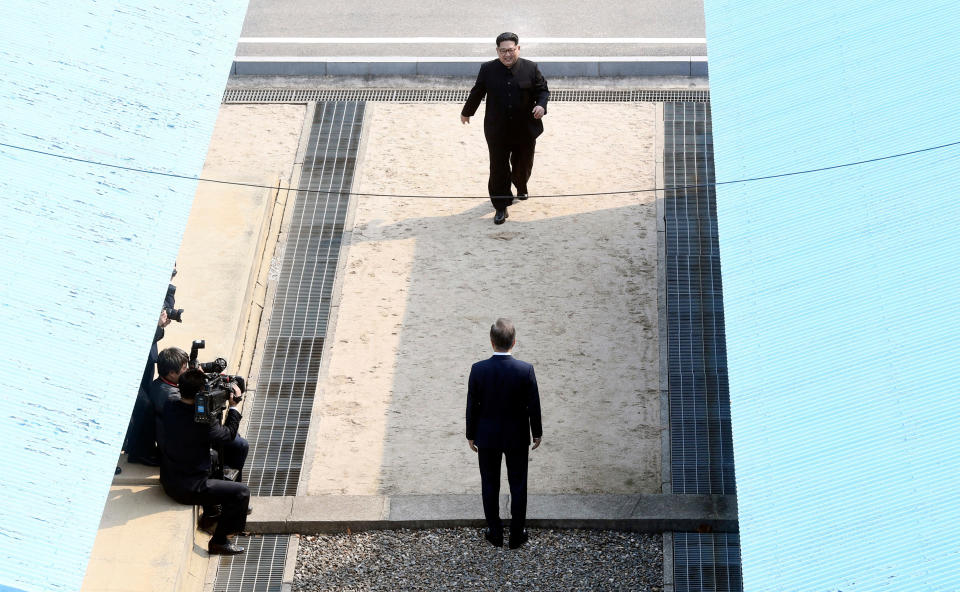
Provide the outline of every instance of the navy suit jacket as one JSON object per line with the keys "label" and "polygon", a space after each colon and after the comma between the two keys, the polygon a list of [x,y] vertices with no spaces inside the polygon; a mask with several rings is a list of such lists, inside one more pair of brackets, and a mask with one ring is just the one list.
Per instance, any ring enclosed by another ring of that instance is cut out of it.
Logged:
{"label": "navy suit jacket", "polygon": [[537,384],[533,366],[510,355],[495,355],[490,358],[476,363],[472,366],[469,379],[466,414],[466,437],[481,448],[508,449],[529,446],[531,431],[534,438],[542,438],[541,411]]}

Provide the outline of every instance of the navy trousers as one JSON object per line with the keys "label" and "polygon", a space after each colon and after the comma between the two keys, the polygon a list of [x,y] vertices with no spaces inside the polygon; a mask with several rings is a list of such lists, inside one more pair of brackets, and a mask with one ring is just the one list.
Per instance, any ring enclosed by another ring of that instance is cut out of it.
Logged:
{"label": "navy trousers", "polygon": [[511,497],[511,515],[510,528],[511,536],[519,535],[524,530],[527,499],[527,475],[529,446],[518,448],[506,449],[484,448],[478,447],[478,453],[484,513],[488,526],[493,534],[502,534],[503,526],[499,514],[499,501],[501,458],[506,457],[507,474]]}

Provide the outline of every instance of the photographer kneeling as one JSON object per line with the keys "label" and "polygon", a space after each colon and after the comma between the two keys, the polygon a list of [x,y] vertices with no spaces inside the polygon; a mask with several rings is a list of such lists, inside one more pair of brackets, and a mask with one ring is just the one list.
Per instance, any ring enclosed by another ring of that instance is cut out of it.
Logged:
{"label": "photographer kneeling", "polygon": [[216,528],[208,545],[208,553],[230,555],[242,553],[244,549],[229,541],[227,535],[242,532],[245,527],[250,495],[248,486],[243,483],[210,478],[211,460],[211,446],[230,445],[235,440],[241,417],[236,408],[241,390],[234,385],[230,385],[234,391],[228,400],[229,409],[223,426],[217,421],[202,424],[195,421],[195,397],[205,388],[206,377],[200,369],[190,369],[179,377],[180,400],[167,402],[163,407],[162,424],[164,433],[160,479],[165,492],[178,503],[203,505],[205,516],[210,517],[216,513],[214,506],[221,506]]}

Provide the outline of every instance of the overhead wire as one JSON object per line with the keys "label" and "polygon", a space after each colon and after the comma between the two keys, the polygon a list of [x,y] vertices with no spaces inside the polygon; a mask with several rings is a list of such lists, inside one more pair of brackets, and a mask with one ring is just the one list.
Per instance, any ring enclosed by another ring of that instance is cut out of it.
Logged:
{"label": "overhead wire", "polygon": [[[795,171],[718,182],[626,190],[538,195],[530,196],[536,198],[586,197],[680,190],[752,182],[814,173],[888,160],[942,149],[960,145],[960,141],[948,143],[864,160]],[[214,179],[103,162],[0,142],[1,147],[102,167],[198,182],[267,189],[275,189],[274,186],[219,179]],[[297,191],[308,193],[349,195],[367,197],[440,199],[489,199],[488,195],[480,196],[433,195],[394,194],[315,189],[298,189]]]}

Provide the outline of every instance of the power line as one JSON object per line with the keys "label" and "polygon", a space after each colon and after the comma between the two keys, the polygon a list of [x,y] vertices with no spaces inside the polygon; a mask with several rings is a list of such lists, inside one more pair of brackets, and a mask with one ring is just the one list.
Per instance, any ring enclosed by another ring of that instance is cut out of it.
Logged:
{"label": "power line", "polygon": [[[532,197],[585,197],[639,193],[697,188],[751,182],[813,173],[882,161],[951,147],[960,145],[960,141],[864,160],[816,168],[762,176],[710,183],[641,189],[597,192],[541,195]],[[139,173],[193,181],[255,188],[276,189],[273,186],[185,175],[108,163],[44,151],[1,142],[0,146],[41,155],[108,168],[123,170]],[[300,191],[306,193],[335,194],[371,197],[445,199],[489,199],[489,196],[414,195],[370,193],[305,189]]]}

